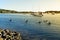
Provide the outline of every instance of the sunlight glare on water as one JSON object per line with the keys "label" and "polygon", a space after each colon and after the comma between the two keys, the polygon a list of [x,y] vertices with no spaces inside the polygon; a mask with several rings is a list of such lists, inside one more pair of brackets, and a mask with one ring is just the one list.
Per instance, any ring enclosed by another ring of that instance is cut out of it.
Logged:
{"label": "sunlight glare on water", "polygon": [[[60,14],[54,14],[56,15],[48,14],[42,14],[45,16],[39,17],[28,14],[0,14],[0,28],[4,29],[8,29],[17,31],[21,33],[22,33],[24,39],[28,39],[29,36],[29,39],[33,39],[37,40],[38,38],[38,40],[43,39],[44,40],[45,39],[52,40],[56,40],[54,39],[59,40],[60,38]],[[51,22],[51,25],[48,25],[47,22],[45,22],[43,21],[48,20],[48,22]],[[25,21],[28,20],[28,22],[26,24]],[[11,18],[12,21],[11,22],[9,21]],[[40,24],[38,23],[40,20],[41,23]]]}

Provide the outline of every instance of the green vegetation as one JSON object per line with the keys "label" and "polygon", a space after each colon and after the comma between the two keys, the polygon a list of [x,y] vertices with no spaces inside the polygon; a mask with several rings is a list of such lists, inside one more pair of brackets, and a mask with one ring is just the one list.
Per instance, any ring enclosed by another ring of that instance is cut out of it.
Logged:
{"label": "green vegetation", "polygon": [[60,13],[60,11],[45,11],[45,13]]}
{"label": "green vegetation", "polygon": [[19,13],[17,11],[11,10],[0,9],[0,13]]}
{"label": "green vegetation", "polygon": [[26,13],[24,14],[29,13],[35,13],[31,11],[23,11],[19,12],[14,10],[10,10],[0,9],[0,13]]}

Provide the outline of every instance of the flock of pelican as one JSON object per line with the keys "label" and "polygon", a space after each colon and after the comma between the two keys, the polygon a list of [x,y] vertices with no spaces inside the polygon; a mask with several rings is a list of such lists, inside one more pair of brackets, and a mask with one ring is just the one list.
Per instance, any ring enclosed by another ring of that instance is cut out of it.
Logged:
{"label": "flock of pelican", "polygon": [[[47,23],[47,25],[51,25],[51,22],[47,20],[42,21],[45,23]],[[25,20],[25,23],[28,23],[28,20]],[[40,23],[39,24],[43,22],[39,21],[36,23]]]}
{"label": "flock of pelican", "polygon": [[[51,22],[47,20],[42,21],[45,23],[47,23],[47,25],[51,25]],[[29,21],[30,20],[25,20],[25,23],[28,23]],[[36,22],[40,24],[42,22],[40,21]],[[11,22],[12,22],[12,19],[8,20]]]}

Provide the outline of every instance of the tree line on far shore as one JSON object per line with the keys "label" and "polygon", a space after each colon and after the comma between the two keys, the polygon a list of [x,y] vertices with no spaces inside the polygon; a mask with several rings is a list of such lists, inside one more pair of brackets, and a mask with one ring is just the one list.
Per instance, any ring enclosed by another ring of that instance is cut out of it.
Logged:
{"label": "tree line on far shore", "polygon": [[[18,11],[12,10],[0,9],[0,13],[26,13],[24,14],[29,13],[37,13],[37,12],[29,11]],[[46,12],[42,12],[43,13],[60,13],[60,11],[44,11]],[[41,12],[42,11],[39,12],[39,10],[38,13],[41,13]]]}

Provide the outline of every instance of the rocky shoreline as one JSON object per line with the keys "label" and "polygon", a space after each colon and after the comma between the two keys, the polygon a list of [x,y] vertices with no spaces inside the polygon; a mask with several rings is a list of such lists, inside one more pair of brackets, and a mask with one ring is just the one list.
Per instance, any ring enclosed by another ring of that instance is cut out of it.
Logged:
{"label": "rocky shoreline", "polygon": [[21,35],[20,33],[13,31],[11,31],[7,29],[0,29],[0,40],[22,40]]}

